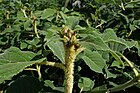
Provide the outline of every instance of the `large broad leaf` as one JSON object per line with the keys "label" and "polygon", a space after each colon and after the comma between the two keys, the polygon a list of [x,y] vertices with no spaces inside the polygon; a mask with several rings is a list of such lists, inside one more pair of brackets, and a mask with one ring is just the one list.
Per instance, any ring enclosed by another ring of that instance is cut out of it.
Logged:
{"label": "large broad leaf", "polygon": [[108,48],[107,44],[105,44],[101,37],[97,36],[95,35],[97,34],[93,35],[90,34],[88,35],[83,39],[82,40],[81,44],[85,47],[88,48],[93,48],[95,50],[109,50],[109,46]]}
{"label": "large broad leaf", "polygon": [[56,28],[52,28],[51,31],[49,31],[45,33],[46,35],[45,40],[47,41],[44,45],[45,48],[47,44],[48,48],[49,47],[56,57],[57,56],[60,60],[60,61],[64,63],[65,61],[65,53],[63,44],[60,40],[60,36],[57,34],[56,33]]}
{"label": "large broad leaf", "polygon": [[105,66],[106,65],[105,61],[100,54],[96,51],[85,50],[85,54],[82,58],[85,62],[90,68],[92,70],[99,73],[103,73],[102,70]]}
{"label": "large broad leaf", "polygon": [[107,29],[106,29],[102,35],[102,39],[106,42],[110,40],[110,39],[117,40],[117,37],[113,29],[109,28]]}
{"label": "large broad leaf", "polygon": [[46,42],[45,46],[47,43],[47,46],[51,49],[55,56],[57,56],[60,60],[60,61],[64,63],[65,61],[65,53],[63,44],[60,40],[59,36],[52,36],[51,39],[48,40],[48,42]]}
{"label": "large broad leaf", "polygon": [[17,62],[9,63],[1,65],[0,66],[0,83],[1,83],[5,80],[9,80],[15,75],[19,73],[25,69],[26,67],[31,65],[37,62],[41,62],[45,59],[41,59],[36,61],[20,62]]}
{"label": "large broad leaf", "polygon": [[[113,31],[114,30],[108,29],[106,33],[105,32],[105,36],[104,34],[100,34],[96,32],[92,32],[94,33],[89,34],[80,41],[82,41],[81,44],[86,48],[92,50],[105,51],[109,53],[121,64],[122,64],[123,67],[124,65],[121,59],[115,52],[116,51],[112,49],[114,49],[118,50],[118,46],[115,46],[116,43],[116,45],[121,45],[120,43],[122,43],[123,48],[125,45],[125,49],[127,45],[129,47],[128,45],[123,42],[119,41],[117,41],[117,38]],[[113,41],[113,45],[112,42],[112,40],[115,41],[115,44],[114,43]],[[111,44],[109,47],[110,42]],[[108,32],[109,31],[111,32]],[[112,35],[114,36],[111,36]]]}
{"label": "large broad leaf", "polygon": [[15,47],[12,47],[6,50],[5,51],[4,53],[0,54],[0,65],[8,63],[19,62],[25,62],[30,61],[34,56],[35,58],[36,54],[32,52],[28,51],[22,51],[19,49]]}
{"label": "large broad leaf", "polygon": [[53,51],[54,55],[56,55],[61,61],[62,62],[64,63],[65,61],[65,54],[64,47],[62,42],[57,40],[58,41],[51,40],[53,41],[48,42],[47,44],[49,48]]}
{"label": "large broad leaf", "polygon": [[17,74],[22,71],[25,67],[29,66],[37,62],[42,62],[44,59],[39,60],[35,61],[30,61],[34,56],[35,58],[35,54],[33,52],[25,51],[21,51],[17,48],[16,47],[12,47],[8,49],[4,52],[5,53],[0,54],[0,64],[1,62],[0,67],[0,82],[1,84],[4,80],[8,80],[12,78],[11,77]]}
{"label": "large broad leaf", "polygon": [[136,42],[134,41],[127,41],[122,38],[118,38],[115,33],[113,29],[109,28],[108,29],[107,28],[103,34],[102,33],[102,38],[104,41],[104,42],[108,44],[110,49],[114,51],[122,51],[126,49],[126,48],[130,48],[134,46],[135,46]]}

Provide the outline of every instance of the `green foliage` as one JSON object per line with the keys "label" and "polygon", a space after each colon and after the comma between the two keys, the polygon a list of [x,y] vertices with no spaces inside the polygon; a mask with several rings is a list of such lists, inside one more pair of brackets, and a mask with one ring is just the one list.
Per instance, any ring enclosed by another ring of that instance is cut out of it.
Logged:
{"label": "green foliage", "polygon": [[[42,93],[46,92],[55,93],[63,93],[64,91],[65,80],[63,71],[57,68],[49,67],[51,66],[40,65],[47,61],[61,63],[65,64],[65,47],[63,44],[64,40],[61,38],[64,38],[67,42],[73,34],[68,33],[70,32],[64,33],[69,38],[61,36],[61,31],[63,28],[65,26],[71,29],[76,33],[77,37],[77,48],[82,46],[86,49],[78,55],[75,61],[74,79],[74,86],[73,93],[78,93],[83,91],[89,93],[93,91],[96,93],[104,93],[109,89],[125,82],[136,77],[131,67],[127,62],[127,60],[123,59],[120,53],[127,57],[138,71],[139,73],[140,43],[139,33],[140,25],[140,19],[139,15],[140,1],[138,0],[81,0],[81,8],[71,5],[77,1],[70,0],[67,6],[64,6],[65,2],[66,1],[58,0],[0,0],[0,66],[0,83],[3,87],[2,88],[5,93]],[[137,86],[132,87],[136,90],[140,91],[138,84]],[[36,24],[37,32],[36,34],[34,27],[34,24]],[[129,88],[125,90],[129,93]],[[36,37],[38,33],[39,37]]]}
{"label": "green foliage", "polygon": [[86,50],[85,52],[85,56],[82,57],[85,62],[90,68],[91,69],[96,72],[101,73],[103,73],[102,70],[105,66],[106,65],[105,61],[102,57],[97,51],[93,51],[93,52],[89,50]]}
{"label": "green foliage", "polygon": [[30,60],[34,58],[36,54],[30,51],[25,51],[27,52],[23,51],[25,52],[19,50],[19,49],[15,47],[10,47],[12,48],[7,49],[5,52],[0,55],[1,60],[0,61],[1,61],[0,68],[1,69],[0,72],[0,83],[4,82],[2,81],[4,80],[8,80],[10,79],[15,75],[19,73],[25,69],[23,68],[27,68],[26,67],[31,65],[35,63],[36,62],[44,61],[42,59],[38,61],[36,60],[37,61],[32,61]]}
{"label": "green foliage", "polygon": [[78,87],[82,89],[82,91],[87,91],[92,89],[94,85],[94,81],[90,80],[90,79],[85,77],[81,77],[79,80],[78,86],[80,86]]}

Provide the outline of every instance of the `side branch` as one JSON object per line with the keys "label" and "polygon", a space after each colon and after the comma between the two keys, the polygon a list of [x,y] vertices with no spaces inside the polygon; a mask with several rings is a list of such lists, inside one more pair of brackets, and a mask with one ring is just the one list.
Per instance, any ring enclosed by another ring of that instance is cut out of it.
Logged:
{"label": "side branch", "polygon": [[59,68],[63,70],[65,70],[65,68],[64,64],[55,62],[40,62],[42,63],[37,63],[35,64],[41,65],[45,65],[55,67]]}
{"label": "side branch", "polygon": [[137,84],[139,80],[140,76],[138,74],[138,76],[134,78],[123,84],[117,86],[113,88],[108,89],[109,92],[116,92],[122,90],[123,90]]}

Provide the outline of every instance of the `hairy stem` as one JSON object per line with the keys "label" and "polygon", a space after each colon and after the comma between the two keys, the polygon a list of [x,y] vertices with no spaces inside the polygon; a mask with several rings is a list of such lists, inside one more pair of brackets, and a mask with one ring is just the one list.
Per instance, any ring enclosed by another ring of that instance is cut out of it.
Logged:
{"label": "hairy stem", "polygon": [[75,57],[76,57],[74,45],[73,46],[66,48],[66,52],[65,63],[65,68],[66,66],[65,71],[65,82],[66,80],[65,89],[65,93],[72,93],[73,86],[74,76],[73,78],[74,70],[74,65]]}

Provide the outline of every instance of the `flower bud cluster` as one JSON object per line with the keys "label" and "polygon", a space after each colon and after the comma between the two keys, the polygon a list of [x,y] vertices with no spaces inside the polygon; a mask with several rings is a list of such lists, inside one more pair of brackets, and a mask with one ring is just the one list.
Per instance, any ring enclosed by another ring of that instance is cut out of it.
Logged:
{"label": "flower bud cluster", "polygon": [[61,32],[61,37],[63,41],[63,42],[66,46],[70,46],[69,47],[74,45],[76,49],[77,48],[80,47],[80,46],[77,41],[76,32],[75,32],[69,28],[65,26],[64,26]]}

